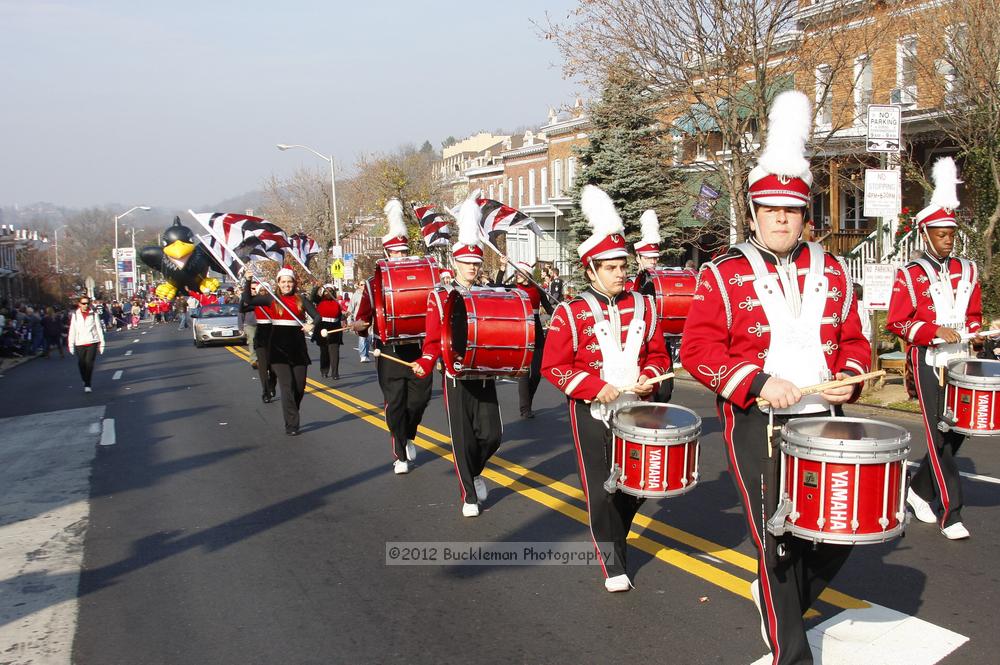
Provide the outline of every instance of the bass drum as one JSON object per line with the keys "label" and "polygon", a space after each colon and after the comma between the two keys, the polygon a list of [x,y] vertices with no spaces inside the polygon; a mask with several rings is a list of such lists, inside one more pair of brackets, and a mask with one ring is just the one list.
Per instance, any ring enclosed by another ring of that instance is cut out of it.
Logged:
{"label": "bass drum", "polygon": [[373,286],[374,305],[379,337],[384,344],[420,343],[425,333],[425,319],[427,308],[428,295],[440,280],[439,267],[434,257],[402,257],[390,259],[380,259],[376,264]]}
{"label": "bass drum", "polygon": [[447,374],[459,378],[520,378],[528,375],[535,346],[535,325],[533,308],[527,294],[521,290],[485,289],[462,291],[455,289],[449,295],[444,307],[441,344],[442,357]]}
{"label": "bass drum", "polygon": [[694,271],[678,268],[654,268],[641,271],[637,275],[634,289],[645,295],[653,296],[660,325],[664,335],[677,336],[681,334],[693,300],[698,277]]}

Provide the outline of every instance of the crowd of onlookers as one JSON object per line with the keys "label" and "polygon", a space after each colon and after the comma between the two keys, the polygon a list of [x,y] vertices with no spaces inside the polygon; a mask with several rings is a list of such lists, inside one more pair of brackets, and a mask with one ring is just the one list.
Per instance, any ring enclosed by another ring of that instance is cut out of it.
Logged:
{"label": "crowd of onlookers", "polygon": [[57,307],[49,306],[45,307],[32,303],[18,301],[13,303],[5,300],[0,305],[0,357],[13,358],[34,355],[48,356],[54,346],[61,354],[65,354],[65,341],[69,325],[69,311],[66,306]]}

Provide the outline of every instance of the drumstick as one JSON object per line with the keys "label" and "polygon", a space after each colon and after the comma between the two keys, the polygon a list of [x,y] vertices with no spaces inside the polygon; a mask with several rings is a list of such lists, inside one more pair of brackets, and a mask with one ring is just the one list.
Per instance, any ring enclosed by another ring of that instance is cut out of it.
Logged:
{"label": "drumstick", "polygon": [[[968,341],[978,336],[985,337],[990,337],[1000,335],[1000,329],[995,329],[978,332],[960,333],[960,342]],[[937,345],[950,343],[941,338],[933,338],[930,345]]]}
{"label": "drumstick", "polygon": [[350,325],[336,329],[324,329],[320,331],[320,335],[325,338],[330,334],[341,332],[350,329]]}
{"label": "drumstick", "polygon": [[[668,379],[674,378],[675,374],[672,372],[667,373],[656,376],[648,380],[644,385],[648,386],[658,384]],[[629,387],[620,389],[620,392],[629,392],[641,386],[637,383]]]}
{"label": "drumstick", "polygon": [[412,368],[416,367],[416,363],[406,361],[391,355],[383,352],[377,349],[376,349],[371,352],[375,357],[381,357],[386,359],[406,366]]}
{"label": "drumstick", "polygon": [[[805,396],[820,393],[831,388],[836,388],[861,383],[865,381],[883,376],[886,374],[885,370],[880,370],[846,378],[842,380],[830,381],[805,387],[800,389],[801,396]],[[762,398],[757,398],[757,405],[761,408],[765,408],[770,406],[769,402]]]}

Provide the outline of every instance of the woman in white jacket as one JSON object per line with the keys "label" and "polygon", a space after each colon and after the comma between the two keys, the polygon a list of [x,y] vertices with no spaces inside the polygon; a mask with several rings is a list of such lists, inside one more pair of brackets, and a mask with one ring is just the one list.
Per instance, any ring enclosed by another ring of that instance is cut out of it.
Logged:
{"label": "woman in white jacket", "polygon": [[97,353],[103,354],[105,343],[103,328],[98,316],[90,308],[90,297],[83,295],[78,300],[78,309],[71,315],[68,339],[68,349],[71,355],[77,355],[80,373],[84,384],[84,392],[88,393],[92,392],[91,381]]}

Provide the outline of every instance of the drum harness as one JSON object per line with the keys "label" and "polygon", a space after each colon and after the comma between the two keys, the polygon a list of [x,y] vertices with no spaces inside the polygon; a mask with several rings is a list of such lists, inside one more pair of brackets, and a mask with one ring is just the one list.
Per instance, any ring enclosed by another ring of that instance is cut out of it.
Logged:
{"label": "drum harness", "polygon": [[[935,324],[964,332],[966,312],[973,288],[973,264],[969,261],[958,258],[962,269],[957,288],[951,289],[950,256],[944,259],[940,272],[934,268],[932,263],[925,258],[919,258],[915,262],[923,271],[929,280],[928,293],[932,299],[935,312]],[[925,362],[938,370],[938,429],[943,432],[950,431],[951,427],[946,413],[945,396],[945,375],[948,362],[956,358],[968,357],[968,342],[959,342],[928,347],[925,354]]]}
{"label": "drum harness", "polygon": [[[603,380],[615,386],[627,386],[636,384],[639,375],[638,358],[646,332],[645,315],[645,298],[634,293],[630,294],[634,303],[633,316],[629,324],[625,345],[621,344],[621,320],[619,310],[610,303],[608,310],[611,321],[605,318],[603,310],[595,295],[585,291],[581,296],[594,317],[594,334],[600,348],[603,360],[600,370],[600,375]],[[594,418],[600,420],[610,429],[609,421],[614,411],[634,399],[628,399],[622,394],[612,402],[604,405],[595,399],[591,405],[591,413]]]}

